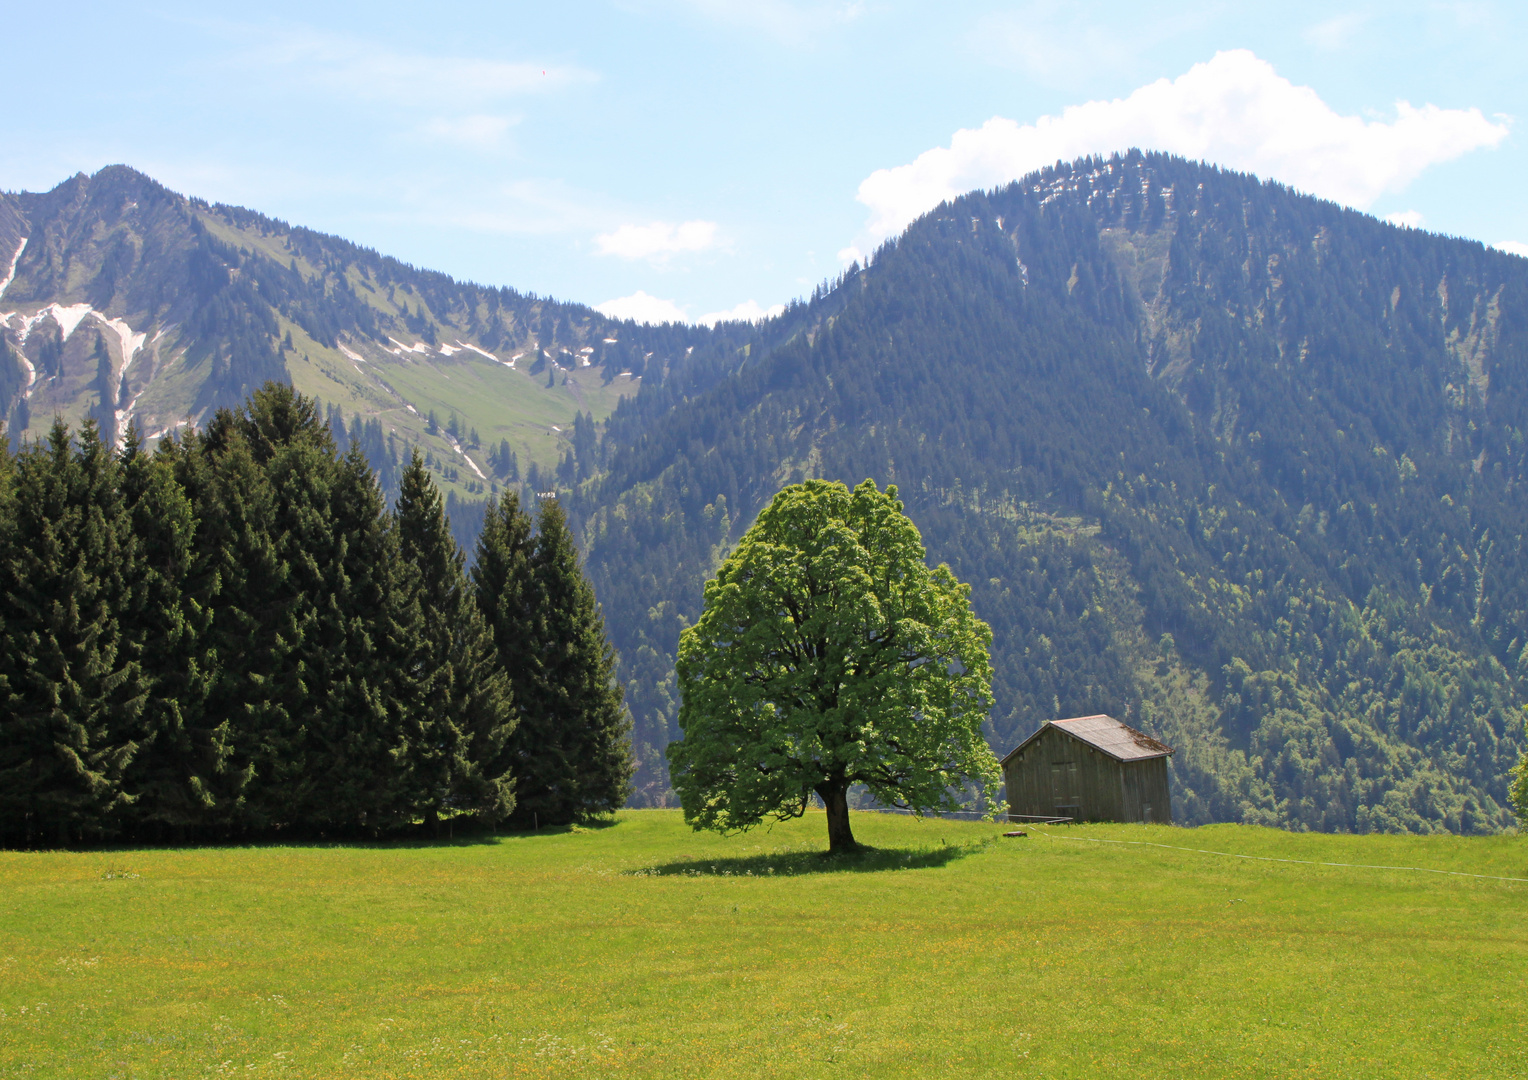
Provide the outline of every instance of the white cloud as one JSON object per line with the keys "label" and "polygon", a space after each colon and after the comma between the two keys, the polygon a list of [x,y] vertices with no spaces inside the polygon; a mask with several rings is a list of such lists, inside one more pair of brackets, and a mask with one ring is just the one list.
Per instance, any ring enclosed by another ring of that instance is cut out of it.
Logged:
{"label": "white cloud", "polygon": [[623,224],[612,232],[596,236],[595,240],[599,253],[629,259],[653,258],[662,259],[678,253],[702,251],[715,245],[717,238],[717,223],[692,219],[677,225],[664,222],[654,222],[648,225]]}
{"label": "white cloud", "polygon": [[1315,47],[1329,51],[1342,49],[1367,20],[1367,16],[1360,13],[1347,13],[1332,17],[1307,28],[1304,34],[1306,40]]}
{"label": "white cloud", "polygon": [[1498,250],[1518,256],[1528,257],[1528,243],[1508,240],[1509,241],[1500,241],[1490,245]]}
{"label": "white cloud", "polygon": [[783,304],[777,304],[765,309],[755,301],[750,299],[728,310],[713,312],[701,315],[695,320],[698,324],[713,326],[720,322],[743,321],[755,323],[778,315],[784,312],[785,308]]}
{"label": "white cloud", "polygon": [[1424,220],[1423,215],[1414,209],[1387,214],[1382,220],[1394,225],[1417,229],[1422,227]]}
{"label": "white cloud", "polygon": [[422,128],[424,134],[437,141],[452,143],[476,149],[490,149],[498,145],[514,121],[507,117],[481,114],[451,118],[439,117],[426,122]]}
{"label": "white cloud", "polygon": [[997,116],[979,128],[956,131],[949,146],[929,149],[909,164],[876,171],[861,183],[857,198],[872,211],[863,238],[868,245],[895,234],[923,212],[973,188],[998,186],[1058,160],[1139,148],[1164,151],[1279,180],[1301,190],[1363,209],[1384,193],[1401,190],[1428,166],[1501,142],[1509,132],[1507,120],[1490,121],[1477,109],[1448,109],[1397,102],[1394,121],[1368,120],[1335,112],[1311,88],[1295,86],[1248,50],[1223,51],[1174,80],[1160,79],[1118,100],[1089,102],[1025,125]]}
{"label": "white cloud", "polygon": [[852,244],[839,250],[836,256],[840,263],[846,266],[856,262],[864,263],[865,259],[864,254],[858,246]]}
{"label": "white cloud", "polygon": [[644,291],[639,290],[632,295],[611,300],[595,305],[595,309],[612,319],[629,319],[640,323],[657,324],[668,322],[684,323],[688,321],[684,311],[672,301],[651,296]]}

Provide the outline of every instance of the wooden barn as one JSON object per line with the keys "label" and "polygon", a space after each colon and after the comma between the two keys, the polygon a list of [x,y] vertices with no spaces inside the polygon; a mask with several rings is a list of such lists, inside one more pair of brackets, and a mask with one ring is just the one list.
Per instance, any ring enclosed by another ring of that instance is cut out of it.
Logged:
{"label": "wooden barn", "polygon": [[1174,751],[1162,743],[1104,714],[1045,722],[1039,730],[1002,759],[1009,809],[1014,819],[1064,817],[1080,821],[1099,821],[1172,823],[1167,759]]}

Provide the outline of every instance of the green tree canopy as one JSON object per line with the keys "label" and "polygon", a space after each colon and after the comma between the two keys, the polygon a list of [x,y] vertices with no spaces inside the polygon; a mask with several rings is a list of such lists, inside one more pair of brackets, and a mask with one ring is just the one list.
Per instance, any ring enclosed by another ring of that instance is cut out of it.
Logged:
{"label": "green tree canopy", "polygon": [[681,635],[677,671],[682,699],[678,720],[685,737],[668,750],[686,819],[695,827],[731,831],[803,814],[814,791],[827,808],[831,851],[853,849],[846,792],[862,783],[879,802],[918,811],[957,809],[960,789],[973,780],[995,790],[999,767],[980,730],[991,706],[990,629],[970,610],[969,591],[944,565],[929,569],[919,533],[890,485],[883,494],[870,479],[851,491],[841,483],[811,480],[781,490],[705,589],[704,609],[697,623]]}

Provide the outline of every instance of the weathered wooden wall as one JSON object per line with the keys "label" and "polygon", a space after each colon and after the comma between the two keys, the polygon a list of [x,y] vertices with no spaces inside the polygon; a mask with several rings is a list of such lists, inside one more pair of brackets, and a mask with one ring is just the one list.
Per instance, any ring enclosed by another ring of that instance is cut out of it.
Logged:
{"label": "weathered wooden wall", "polygon": [[1168,823],[1172,820],[1166,757],[1124,763],[1053,727],[1046,730],[1003,767],[1010,813],[1033,816],[1066,816],[1089,821],[1144,821]]}

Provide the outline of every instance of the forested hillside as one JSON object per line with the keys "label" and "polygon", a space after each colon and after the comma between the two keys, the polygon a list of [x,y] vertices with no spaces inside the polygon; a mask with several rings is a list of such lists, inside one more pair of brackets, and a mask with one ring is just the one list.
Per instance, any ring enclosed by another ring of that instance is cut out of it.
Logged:
{"label": "forested hillside", "polygon": [[616,409],[604,434],[602,471],[576,497],[594,580],[623,656],[641,763],[638,798],[668,799],[662,749],[676,734],[672,657],[679,629],[697,616],[702,580],[780,484],[806,476],[896,483],[935,560],[948,560],[993,628],[997,702],[989,734],[1001,752],[1049,717],[1107,711],[1171,742],[1178,819],[1270,822],[1315,829],[1489,830],[1508,824],[1507,775],[1521,752],[1528,616],[1523,483],[1528,421],[1528,262],[1472,243],[1405,230],[1271,184],[1162,156],[1136,154],[1057,168],[938,208],[809,303],[797,305],[731,356],[737,374],[684,401],[653,386]]}

